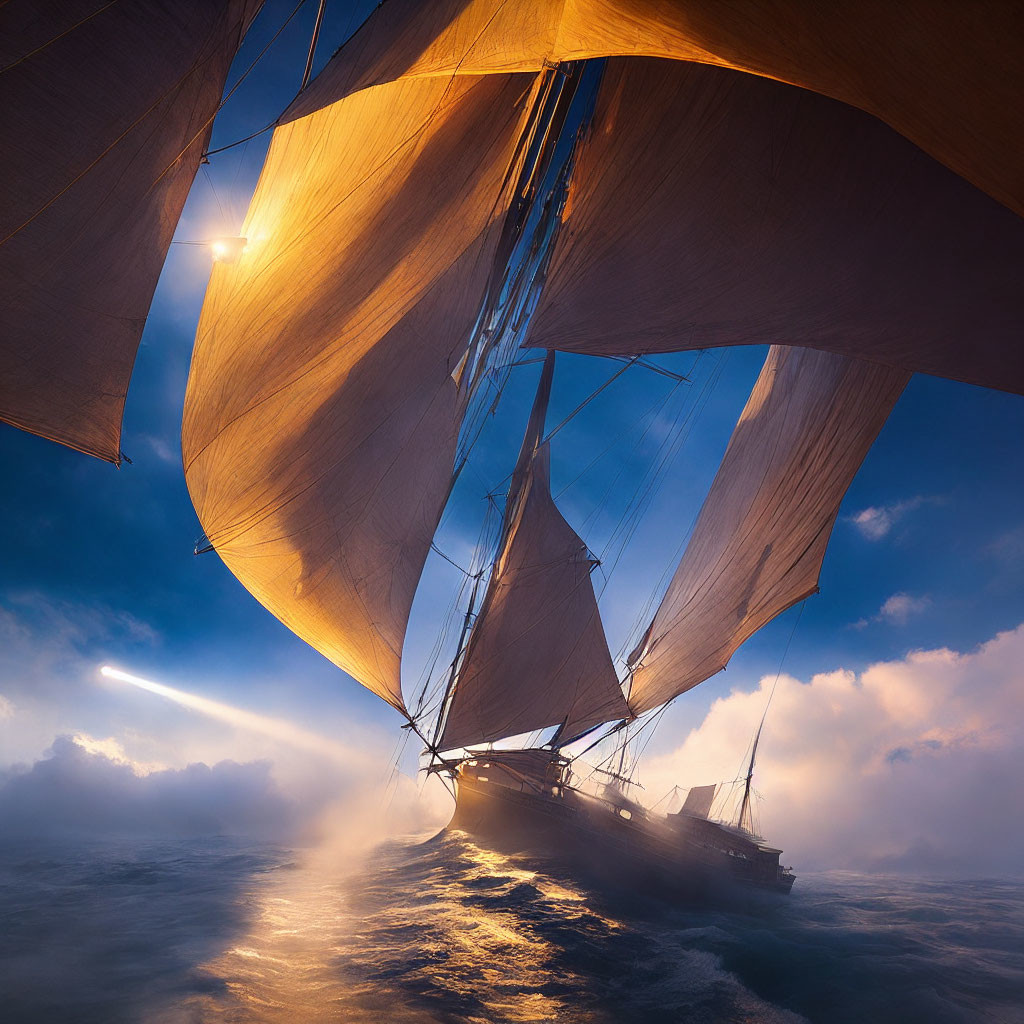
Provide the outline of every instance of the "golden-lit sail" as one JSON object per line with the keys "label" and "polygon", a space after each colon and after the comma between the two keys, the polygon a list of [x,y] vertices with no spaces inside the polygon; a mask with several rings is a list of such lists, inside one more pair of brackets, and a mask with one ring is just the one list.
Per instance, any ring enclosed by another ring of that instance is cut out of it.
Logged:
{"label": "golden-lit sail", "polygon": [[492,268],[531,92],[533,76],[490,77],[400,82],[368,90],[277,128],[242,234],[249,240],[236,264],[216,264],[199,325],[187,394],[182,439],[187,485],[209,540],[242,584],[293,631],[395,708],[401,709],[400,660],[409,609],[449,486],[461,405],[452,374],[465,350]]}
{"label": "golden-lit sail", "polygon": [[806,0],[764,0],[736,3],[711,0],[500,0],[388,0],[359,31],[329,73],[295,107],[297,114],[355,91],[395,79],[540,70],[552,63],[610,56],[649,56],[712,64],[786,82],[843,101],[881,119],[937,159],[1019,214],[1024,214],[1024,137],[1019,129],[1024,78],[1018,43],[1024,34],[1024,7],[1001,0],[937,4],[928,0],[860,0],[856,3],[811,3]]}
{"label": "golden-lit sail", "polygon": [[73,2],[41,4],[34,0],[13,0],[0,6],[0,313],[0,420],[108,461],[119,462],[123,407],[137,348],[171,238],[209,137],[230,64],[261,0],[189,0],[170,4]]}
{"label": "golden-lit sail", "polygon": [[619,355],[732,345],[777,343],[809,347],[1024,394],[1024,221],[872,117],[814,93],[757,77],[684,62],[619,57],[607,62],[590,131],[577,153],[567,212],[526,344],[596,355]]}

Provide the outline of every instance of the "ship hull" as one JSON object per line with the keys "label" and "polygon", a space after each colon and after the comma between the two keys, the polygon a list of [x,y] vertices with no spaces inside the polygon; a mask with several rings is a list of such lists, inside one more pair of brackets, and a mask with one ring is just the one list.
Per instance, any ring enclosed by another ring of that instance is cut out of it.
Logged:
{"label": "ship hull", "polygon": [[572,790],[552,787],[551,796],[531,789],[519,790],[460,776],[457,780],[457,806],[448,829],[462,831],[489,845],[507,852],[523,853],[563,863],[590,876],[611,881],[644,892],[669,890],[685,898],[719,897],[757,890],[788,894],[795,879],[791,874],[765,870],[749,860],[731,855],[708,842],[707,832],[718,826],[706,821],[700,835],[691,835],[642,819],[636,820]]}

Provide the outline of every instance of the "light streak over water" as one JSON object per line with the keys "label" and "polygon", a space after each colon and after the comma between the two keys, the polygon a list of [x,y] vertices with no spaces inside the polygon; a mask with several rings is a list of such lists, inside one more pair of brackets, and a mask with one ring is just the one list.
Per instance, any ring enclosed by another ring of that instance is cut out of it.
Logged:
{"label": "light streak over water", "polygon": [[365,761],[360,753],[319,734],[302,728],[285,720],[256,713],[133,675],[108,665],[100,667],[100,673],[103,677],[126,683],[169,700],[179,705],[235,727],[262,735],[303,751],[327,759],[340,766],[354,769],[365,767]]}

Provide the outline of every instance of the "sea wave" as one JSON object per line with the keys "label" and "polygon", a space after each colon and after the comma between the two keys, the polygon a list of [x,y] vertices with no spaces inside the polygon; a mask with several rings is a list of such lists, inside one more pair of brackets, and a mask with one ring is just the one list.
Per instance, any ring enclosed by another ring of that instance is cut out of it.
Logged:
{"label": "sea wave", "polygon": [[228,841],[4,849],[0,855],[0,986],[6,1022],[259,1022],[544,1022],[599,1024],[610,1022],[925,1022],[1024,1021],[1024,888],[1014,882],[917,880],[836,873],[800,876],[790,897],[770,895],[703,906],[676,903],[629,884],[584,884],[557,861],[542,864],[488,850],[457,832],[428,839],[392,841],[361,862],[329,849],[298,852]]}

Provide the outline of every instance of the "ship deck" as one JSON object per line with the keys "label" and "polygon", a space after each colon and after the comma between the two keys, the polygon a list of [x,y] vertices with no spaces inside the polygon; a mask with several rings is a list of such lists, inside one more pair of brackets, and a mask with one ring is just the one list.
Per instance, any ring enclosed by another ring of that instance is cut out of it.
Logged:
{"label": "ship deck", "polygon": [[758,838],[704,819],[696,823],[681,820],[676,828],[635,808],[619,807],[569,787],[522,784],[517,788],[467,774],[458,773],[456,813],[448,827],[479,836],[504,849],[569,859],[596,873],[643,880],[696,895],[737,885],[788,893],[795,877],[778,867],[778,850],[762,845]]}

